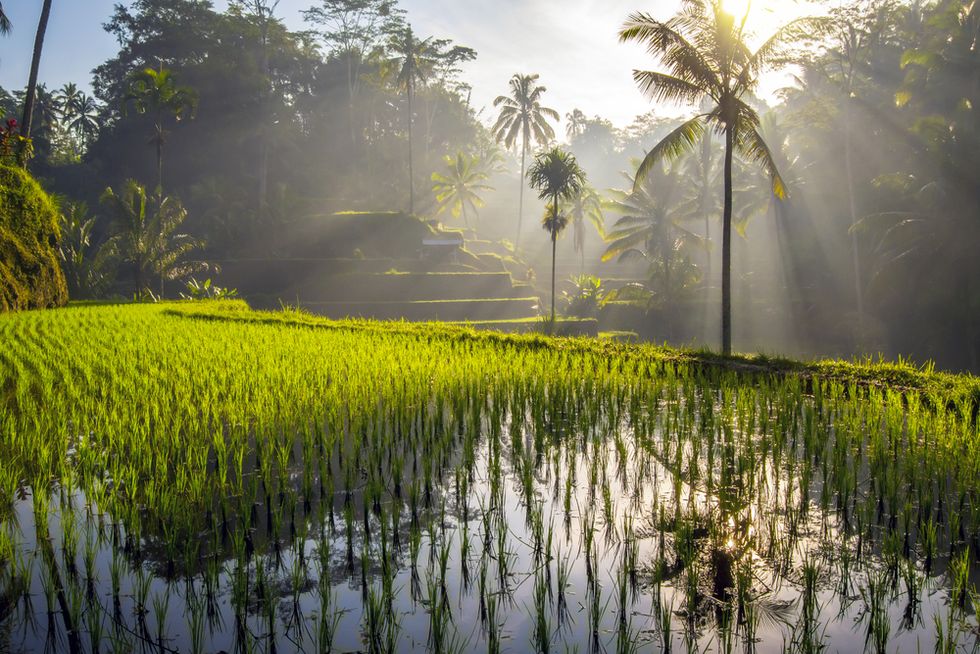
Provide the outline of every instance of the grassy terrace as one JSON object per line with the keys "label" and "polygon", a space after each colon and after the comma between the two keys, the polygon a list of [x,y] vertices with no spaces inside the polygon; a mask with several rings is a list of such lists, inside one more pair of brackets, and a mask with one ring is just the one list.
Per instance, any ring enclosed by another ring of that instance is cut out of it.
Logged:
{"label": "grassy terrace", "polygon": [[[849,647],[831,634],[858,630],[869,650],[961,651],[976,640],[975,552],[980,550],[980,441],[974,419],[978,380],[899,364],[779,361],[755,357],[734,358],[592,339],[500,334],[460,326],[327,320],[300,312],[253,312],[241,301],[188,304],[81,306],[0,316],[0,648],[38,650],[59,641],[73,651],[170,651],[330,650],[409,651],[604,649],[624,652],[733,644],[806,651]],[[48,606],[51,622],[27,619],[39,604]]]}
{"label": "grassy terrace", "polygon": [[[850,383],[915,392],[934,401],[940,401],[950,406],[972,406],[974,413],[980,402],[980,378],[972,375],[947,373],[935,370],[932,365],[917,365],[909,361],[865,360],[848,361],[837,359],[801,361],[765,354],[738,355],[726,357],[709,350],[678,349],[660,345],[620,343],[610,340],[554,338],[541,334],[528,335],[502,334],[469,328],[463,323],[378,322],[370,320],[335,320],[300,311],[253,311],[243,302],[232,301],[206,304],[171,304],[165,310],[168,314],[201,319],[230,320],[339,329],[381,330],[391,333],[436,335],[523,346],[556,348],[605,355],[634,355],[655,361],[696,366],[715,366],[747,373],[764,373],[799,376],[803,378]],[[496,324],[527,321],[475,321],[474,325],[489,328]]]}

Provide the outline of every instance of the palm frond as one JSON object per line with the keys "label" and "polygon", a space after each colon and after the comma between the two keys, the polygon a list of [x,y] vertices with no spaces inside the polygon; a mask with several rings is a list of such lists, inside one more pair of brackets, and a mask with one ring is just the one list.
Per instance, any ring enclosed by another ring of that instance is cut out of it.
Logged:
{"label": "palm frond", "polygon": [[634,184],[634,191],[640,191],[644,180],[658,163],[663,162],[670,163],[685,153],[693,150],[704,134],[705,128],[702,114],[691,119],[679,126],[658,143],[645,157],[636,172]]}

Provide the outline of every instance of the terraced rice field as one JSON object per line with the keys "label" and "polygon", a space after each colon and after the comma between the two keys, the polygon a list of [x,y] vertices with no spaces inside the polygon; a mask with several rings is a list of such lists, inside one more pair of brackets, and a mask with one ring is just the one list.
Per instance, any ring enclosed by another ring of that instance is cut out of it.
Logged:
{"label": "terraced rice field", "polygon": [[0,651],[143,652],[366,651],[836,651],[977,652],[977,554],[980,550],[980,439],[970,378],[913,388],[878,384],[871,368],[863,375],[785,373],[740,365],[722,366],[648,347],[482,334],[454,328],[317,320],[302,315],[253,313],[237,303],[189,305],[79,307],[0,318]]}

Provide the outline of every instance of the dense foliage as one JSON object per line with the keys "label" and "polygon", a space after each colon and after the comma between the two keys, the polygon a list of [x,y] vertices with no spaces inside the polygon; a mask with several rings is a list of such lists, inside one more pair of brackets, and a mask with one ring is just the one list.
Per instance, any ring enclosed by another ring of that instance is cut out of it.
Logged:
{"label": "dense foliage", "polygon": [[0,311],[52,307],[66,304],[68,297],[66,283],[57,254],[57,246],[60,230],[58,209],[53,200],[28,173],[19,167],[0,165]]}

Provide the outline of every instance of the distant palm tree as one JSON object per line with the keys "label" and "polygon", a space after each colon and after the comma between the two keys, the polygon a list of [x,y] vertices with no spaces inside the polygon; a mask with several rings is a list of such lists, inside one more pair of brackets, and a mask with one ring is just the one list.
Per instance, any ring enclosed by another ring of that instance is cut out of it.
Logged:
{"label": "distant palm tree", "polygon": [[65,84],[59,89],[55,91],[54,96],[59,106],[59,110],[66,123],[70,123],[72,119],[80,97],[82,94],[75,83],[71,82]]}
{"label": "distant palm tree", "polygon": [[595,189],[588,185],[584,186],[564,203],[562,210],[568,217],[573,227],[573,249],[581,256],[581,268],[584,273],[585,261],[585,244],[586,222],[592,225],[601,237],[604,235],[604,221],[602,209],[602,198]]}
{"label": "distant palm tree", "polygon": [[773,193],[780,197],[784,195],[784,185],[768,147],[758,131],[759,118],[756,112],[744,99],[757,87],[761,73],[779,65],[785,55],[785,46],[820,25],[812,19],[798,19],[781,28],[753,53],[746,45],[746,16],[740,20],[725,10],[722,0],[683,0],[679,13],[665,23],[641,12],[631,14],[620,33],[620,41],[638,41],[658,57],[668,72],[634,71],[634,78],[641,89],[655,101],[687,102],[696,105],[709,98],[713,108],[690,119],[668,135],[647,154],[636,175],[638,183],[662,159],[672,160],[695,147],[709,126],[725,135],[725,148],[722,265],[722,347],[725,354],[731,354],[732,327],[731,306],[731,234],[733,207],[732,170],[735,151],[761,165],[771,177]]}
{"label": "distant palm tree", "polygon": [[510,79],[511,96],[498,96],[494,101],[494,107],[500,107],[500,113],[493,129],[497,141],[504,143],[507,148],[512,148],[519,137],[521,141],[521,166],[519,211],[517,236],[514,247],[519,247],[522,225],[526,159],[528,148],[532,140],[543,145],[555,138],[555,132],[546,119],[560,120],[560,115],[553,109],[541,106],[540,98],[546,91],[546,87],[537,85],[538,74],[528,75],[516,74]]}
{"label": "distant palm tree", "polygon": [[150,203],[145,187],[131,178],[125,184],[120,194],[115,193],[111,187],[106,189],[100,200],[109,212],[115,234],[108,242],[121,259],[133,266],[135,296],[141,296],[148,290],[151,275],[159,276],[162,296],[164,278],[194,272],[196,268],[181,262],[185,254],[202,246],[199,242],[188,235],[177,232],[188,215],[177,198],[157,197]]}
{"label": "distant palm tree", "polygon": [[494,190],[485,183],[489,177],[479,156],[459,152],[455,157],[448,156],[444,157],[446,168],[444,173],[436,172],[432,173],[433,190],[438,206],[436,215],[440,215],[448,210],[455,219],[462,216],[466,229],[470,228],[469,216],[471,212],[474,216],[485,203],[479,192]]}
{"label": "distant palm tree", "polygon": [[51,9],[52,0],[44,0],[35,39],[29,79],[25,97],[23,117],[21,125],[21,134],[25,139],[30,137],[33,116],[38,73],[45,35]]}
{"label": "distant palm tree", "polygon": [[83,93],[80,93],[75,105],[72,119],[68,126],[78,134],[82,139],[86,140],[90,139],[97,133],[99,126],[99,107],[94,98]]}
{"label": "distant palm tree", "polygon": [[12,29],[12,24],[5,12],[3,8],[2,2],[0,2],[0,35],[6,35],[10,33]]}
{"label": "distant palm tree", "polygon": [[581,110],[576,108],[571,112],[566,115],[567,126],[566,129],[566,136],[571,140],[583,133],[586,125],[587,119],[586,115]]}
{"label": "distant palm tree", "polygon": [[687,287],[694,281],[696,270],[687,257],[690,249],[705,242],[702,238],[684,226],[682,214],[677,209],[679,196],[682,189],[682,176],[677,170],[668,170],[661,164],[648,171],[642,179],[623,174],[629,183],[627,189],[611,191],[612,197],[606,204],[607,209],[622,216],[606,236],[608,245],[602,261],[640,259],[648,262],[651,290],[668,306],[675,299],[677,290]]}
{"label": "distant palm tree", "polygon": [[408,149],[410,204],[409,213],[414,214],[415,209],[413,147],[413,103],[418,84],[424,85],[436,67],[441,54],[438,42],[432,36],[422,40],[416,38],[410,25],[394,37],[389,45],[390,49],[396,55],[391,61],[398,66],[397,85],[406,91],[407,101]]}
{"label": "distant palm tree", "polygon": [[150,142],[156,147],[157,179],[157,195],[163,197],[163,150],[166,140],[166,132],[164,126],[165,116],[172,115],[179,121],[186,116],[192,116],[197,107],[197,94],[191,87],[179,86],[176,82],[172,71],[166,68],[161,64],[159,69],[146,68],[132,75],[129,88],[124,98],[124,103],[128,106],[131,102],[139,114],[149,113],[154,119],[154,134]]}
{"label": "distant palm tree", "polygon": [[559,148],[554,148],[549,151],[538,154],[527,173],[529,184],[539,191],[539,198],[549,201],[543,221],[543,227],[549,232],[552,242],[551,316],[552,323],[555,319],[555,299],[556,245],[558,237],[568,224],[568,217],[561,213],[561,201],[570,199],[580,192],[586,183],[586,175],[572,154]]}

